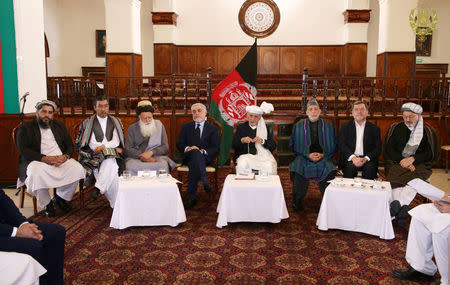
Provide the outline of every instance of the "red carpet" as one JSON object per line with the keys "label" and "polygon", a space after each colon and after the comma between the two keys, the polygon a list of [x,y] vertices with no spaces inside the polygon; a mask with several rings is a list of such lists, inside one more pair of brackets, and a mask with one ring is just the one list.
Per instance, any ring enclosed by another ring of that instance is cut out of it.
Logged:
{"label": "red carpet", "polygon": [[[292,211],[291,188],[287,170],[281,170],[281,176],[290,217],[278,224],[252,223],[238,223],[219,229],[215,227],[217,216],[216,209],[218,198],[210,201],[201,188],[198,194],[199,200],[195,209],[186,212],[187,222],[175,228],[167,227],[137,227],[120,231],[109,227],[112,211],[103,197],[95,202],[90,202],[82,209],[76,209],[65,215],[51,220],[39,215],[35,220],[59,223],[66,227],[67,231],[65,266],[65,284],[403,284],[391,276],[392,269],[406,267],[405,254],[407,230],[394,226],[396,238],[390,241],[381,240],[377,237],[364,234],[334,230],[322,232],[317,229],[315,224],[320,204],[321,196],[315,184],[311,186],[305,201],[306,210],[299,213]],[[222,181],[228,170],[224,170],[219,173]],[[78,200],[74,198],[73,205],[78,206]]]}

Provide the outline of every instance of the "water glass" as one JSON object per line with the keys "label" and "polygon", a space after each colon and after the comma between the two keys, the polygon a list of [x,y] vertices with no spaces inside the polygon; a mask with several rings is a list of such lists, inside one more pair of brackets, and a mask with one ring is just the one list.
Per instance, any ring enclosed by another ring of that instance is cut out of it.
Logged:
{"label": "water glass", "polygon": [[262,180],[268,179],[268,171],[264,169],[260,170],[259,171],[259,175]]}
{"label": "water glass", "polygon": [[124,170],[122,174],[123,179],[130,179],[131,177],[131,171],[128,170]]}
{"label": "water glass", "polygon": [[150,170],[143,170],[142,175],[143,178],[150,178],[151,173]]}
{"label": "water glass", "polygon": [[167,171],[165,170],[167,169],[159,169],[158,172],[158,177],[162,178],[166,178],[168,175]]}

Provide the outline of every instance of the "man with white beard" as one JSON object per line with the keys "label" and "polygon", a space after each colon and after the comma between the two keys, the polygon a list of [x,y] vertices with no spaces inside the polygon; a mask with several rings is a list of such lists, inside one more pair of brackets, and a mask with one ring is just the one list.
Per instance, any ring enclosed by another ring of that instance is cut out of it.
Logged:
{"label": "man with white beard", "polygon": [[176,165],[168,156],[168,150],[169,148],[167,134],[164,125],[153,117],[154,109],[150,101],[144,100],[138,103],[136,110],[139,120],[129,126],[125,140],[125,145],[124,149],[126,158],[126,169],[131,171],[132,175],[137,175],[137,172],[141,170],[155,170],[164,169],[168,174]]}
{"label": "man with white beard", "polygon": [[421,106],[414,103],[410,102],[402,105],[401,110],[403,117],[403,122],[393,124],[389,129],[385,138],[385,148],[384,152],[386,179],[391,183],[392,191],[392,201],[390,205],[391,216],[395,216],[398,220],[398,226],[406,227],[406,220],[408,216],[408,206],[418,192],[406,184],[417,177],[425,181],[429,178],[432,172],[432,167],[439,157],[439,149],[436,134],[431,127],[425,125],[421,114],[423,110]]}

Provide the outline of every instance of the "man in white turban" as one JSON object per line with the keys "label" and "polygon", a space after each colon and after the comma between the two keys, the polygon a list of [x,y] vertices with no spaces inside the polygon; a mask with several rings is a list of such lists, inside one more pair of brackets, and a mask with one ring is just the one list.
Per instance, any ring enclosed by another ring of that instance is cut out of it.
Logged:
{"label": "man in white turban", "polygon": [[418,178],[426,181],[430,176],[432,172],[431,168],[439,156],[439,151],[437,139],[435,131],[430,127],[424,124],[422,116],[423,109],[420,105],[410,102],[402,105],[401,110],[404,122],[394,123],[389,129],[386,135],[384,155],[385,163],[386,180],[391,183],[392,189],[391,216],[397,216],[399,226],[406,226],[406,219],[408,216],[408,206],[414,198],[417,192],[406,184],[413,179]]}
{"label": "man in white turban", "polygon": [[255,105],[246,107],[247,117],[247,121],[237,126],[236,132],[233,139],[232,147],[235,151],[234,161],[237,163],[236,172],[240,173],[244,171],[264,171],[270,174],[277,174],[277,164],[275,159],[272,154],[276,147],[276,143],[273,139],[273,134],[268,128],[262,116],[263,114],[267,114],[273,111],[273,105],[269,103],[263,102],[259,107]]}

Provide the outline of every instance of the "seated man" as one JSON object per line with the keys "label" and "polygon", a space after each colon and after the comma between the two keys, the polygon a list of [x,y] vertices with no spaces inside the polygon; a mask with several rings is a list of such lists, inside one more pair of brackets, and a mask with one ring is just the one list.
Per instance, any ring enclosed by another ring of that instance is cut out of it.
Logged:
{"label": "seated man", "polygon": [[206,177],[206,165],[212,165],[214,156],[218,154],[219,148],[218,130],[216,126],[206,121],[206,115],[207,113],[206,106],[201,103],[196,103],[191,106],[193,121],[183,124],[176,145],[178,150],[184,154],[183,164],[188,165],[189,169],[188,184],[188,189],[189,199],[185,204],[185,208],[189,209],[195,206],[196,202],[196,194],[198,181],[202,182],[206,192],[213,191]]}
{"label": "seated man", "polygon": [[273,105],[265,102],[263,102],[260,107],[256,106],[247,106],[246,109],[248,121],[237,126],[236,132],[233,139],[232,146],[235,151],[234,161],[237,163],[236,172],[241,173],[243,169],[251,173],[254,169],[259,171],[264,170],[269,174],[277,175],[277,163],[272,154],[276,147],[276,143],[273,139],[273,134],[268,129],[262,117],[262,113],[270,113],[273,109]]}
{"label": "seated man", "polygon": [[421,106],[414,103],[404,103],[401,108],[404,122],[392,124],[386,134],[384,155],[385,163],[386,180],[391,183],[392,189],[391,216],[397,216],[399,226],[406,226],[406,222],[408,206],[414,198],[417,192],[406,184],[414,178],[420,178],[426,181],[430,176],[432,172],[431,168],[439,156],[439,151],[437,138],[433,129],[424,124],[421,114],[423,110]]}
{"label": "seated man", "polygon": [[79,159],[81,163],[86,170],[86,179],[87,183],[91,183],[94,175],[96,181],[95,186],[91,193],[91,198],[95,201],[98,197],[99,193],[105,194],[112,208],[114,207],[119,182],[118,179],[119,165],[115,159],[121,160],[122,148],[124,144],[123,126],[120,120],[113,116],[109,115],[109,105],[107,97],[101,96],[94,99],[94,109],[96,113],[90,117],[84,120],[80,127],[76,142],[77,149],[79,153]]}
{"label": "seated man", "polygon": [[309,180],[312,179],[317,182],[319,186],[319,190],[323,193],[329,184],[328,181],[334,179],[336,172],[336,168],[332,161],[332,158],[336,151],[337,147],[337,143],[336,132],[332,124],[320,118],[321,110],[317,101],[314,97],[307,104],[307,108],[306,112],[308,119],[298,122],[294,127],[289,144],[290,148],[295,154],[295,159],[290,165],[290,176],[293,183],[293,196],[294,210],[297,211],[303,209],[302,202],[308,188]]}
{"label": "seated man", "polygon": [[[406,252],[406,260],[410,266],[405,270],[394,270],[393,275],[397,278],[404,280],[419,281],[428,281],[434,279],[434,275],[438,269],[441,276],[441,284],[448,284],[448,239],[450,232],[450,199],[448,196],[442,201],[435,202],[432,204],[423,204],[416,207],[409,212],[412,218],[409,230]],[[436,264],[432,261],[433,254],[435,259]]]}
{"label": "seated man", "polygon": [[11,199],[0,188],[0,251],[24,253],[30,255],[46,269],[47,273],[43,275],[39,278],[41,284],[63,284],[63,272],[64,256],[65,236],[66,232],[64,227],[54,224],[28,221],[20,212]]}
{"label": "seated man", "polygon": [[167,156],[169,147],[165,128],[161,121],[154,119],[153,115],[154,109],[150,101],[145,100],[138,103],[136,110],[139,120],[128,127],[124,150],[126,158],[126,169],[131,171],[132,175],[137,175],[137,172],[141,170],[155,170],[164,169],[168,173],[177,165]]}
{"label": "seated man", "polygon": [[366,179],[373,179],[377,178],[378,166],[378,157],[381,152],[381,147],[380,130],[378,126],[366,120],[368,113],[368,107],[366,102],[362,101],[357,101],[352,104],[352,113],[354,120],[343,123],[339,134],[339,147],[341,151],[340,156],[340,166],[343,171],[343,176],[346,178],[354,178],[357,174],[358,169],[362,171],[362,177]]}
{"label": "seated man", "polygon": [[[17,143],[19,151],[19,180],[25,182],[28,192],[37,198],[40,207],[45,209],[45,213],[47,217],[55,217],[54,203],[63,211],[66,212],[72,208],[65,202],[71,200],[78,185],[79,180],[85,177],[85,172],[82,166],[75,160],[71,158],[73,151],[73,142],[64,124],[59,121],[53,120],[53,115],[57,105],[53,102],[48,100],[44,100],[36,104],[36,120],[31,121],[23,124],[19,127],[17,135]],[[57,187],[55,196],[52,200],[48,189]]]}

